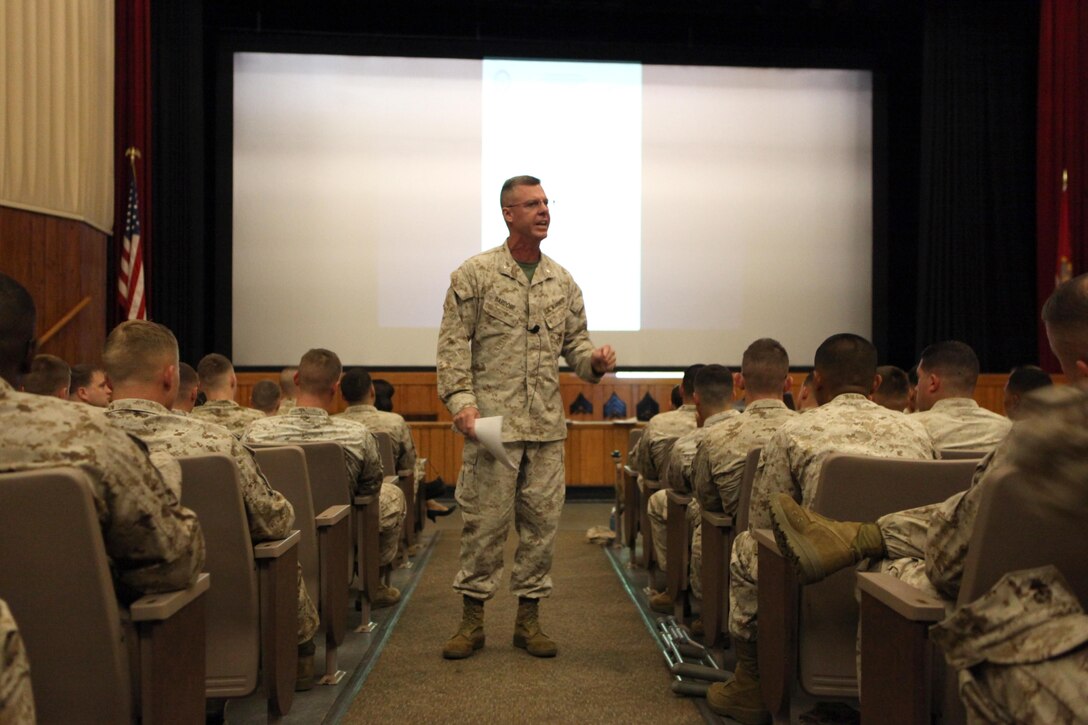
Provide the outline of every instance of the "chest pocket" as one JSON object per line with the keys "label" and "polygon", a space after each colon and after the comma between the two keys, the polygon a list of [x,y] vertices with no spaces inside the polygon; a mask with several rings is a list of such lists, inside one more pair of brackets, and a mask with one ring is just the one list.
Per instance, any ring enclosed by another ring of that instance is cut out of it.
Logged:
{"label": "chest pocket", "polygon": [[520,321],[520,317],[511,303],[498,297],[489,297],[485,302],[483,306],[484,312],[492,319],[499,322],[508,327],[517,327]]}
{"label": "chest pocket", "polygon": [[562,347],[562,344],[565,332],[565,324],[568,312],[565,299],[560,298],[552,302],[545,308],[544,315],[545,322],[553,349],[558,355]]}

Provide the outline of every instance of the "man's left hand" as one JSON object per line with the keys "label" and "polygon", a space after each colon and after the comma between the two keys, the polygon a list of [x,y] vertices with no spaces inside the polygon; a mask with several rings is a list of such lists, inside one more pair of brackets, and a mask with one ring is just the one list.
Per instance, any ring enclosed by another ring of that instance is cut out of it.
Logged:
{"label": "man's left hand", "polygon": [[594,350],[591,356],[591,366],[595,372],[599,375],[614,371],[616,366],[616,353],[610,345],[605,345]]}

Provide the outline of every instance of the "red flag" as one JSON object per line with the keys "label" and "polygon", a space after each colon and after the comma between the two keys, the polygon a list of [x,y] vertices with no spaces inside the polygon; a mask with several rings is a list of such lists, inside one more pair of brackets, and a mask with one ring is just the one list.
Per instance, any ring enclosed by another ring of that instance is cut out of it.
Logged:
{"label": "red flag", "polygon": [[118,296],[124,319],[147,319],[146,300],[144,293],[144,274],[143,253],[140,234],[139,208],[134,168],[130,183],[127,203],[118,281]]}
{"label": "red flag", "polygon": [[1056,286],[1073,278],[1072,261],[1072,246],[1068,194],[1068,172],[1063,170],[1063,185],[1060,200],[1060,207],[1057,252],[1055,283]]}

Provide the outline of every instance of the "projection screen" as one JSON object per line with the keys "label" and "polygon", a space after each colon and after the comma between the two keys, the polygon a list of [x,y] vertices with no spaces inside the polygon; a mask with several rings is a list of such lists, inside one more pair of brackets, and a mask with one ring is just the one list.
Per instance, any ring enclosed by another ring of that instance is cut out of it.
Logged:
{"label": "projection screen", "polygon": [[863,71],[735,68],[499,59],[478,60],[253,53],[236,53],[234,62],[233,171],[233,360],[239,366],[276,366],[296,361],[311,346],[335,349],[347,365],[434,366],[438,322],[451,271],[470,255],[502,243],[506,233],[497,197],[503,180],[522,173],[538,176],[552,202],[552,225],[542,250],[571,271],[583,290],[591,333],[597,344],[612,343],[624,368],[673,367],[698,362],[737,364],[748,342],[768,335],[784,343],[795,365],[810,365],[815,347],[829,334],[846,331],[872,336],[872,74]]}

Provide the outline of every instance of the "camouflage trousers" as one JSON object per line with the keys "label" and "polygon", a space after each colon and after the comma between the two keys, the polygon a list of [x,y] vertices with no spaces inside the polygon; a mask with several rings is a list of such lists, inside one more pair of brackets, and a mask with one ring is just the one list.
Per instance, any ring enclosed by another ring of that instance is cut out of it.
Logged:
{"label": "camouflage trousers", "polygon": [[406,501],[403,493],[398,485],[382,483],[379,493],[379,540],[380,566],[386,566],[392,564],[397,558],[406,512]]}
{"label": "camouflage trousers", "polygon": [[299,645],[312,639],[319,626],[319,616],[314,603],[310,597],[304,581],[302,568],[299,564],[297,578],[297,610],[298,622],[297,641]]}
{"label": "camouflage trousers", "polygon": [[728,627],[732,638],[753,642],[757,637],[758,593],[757,580],[757,560],[758,546],[750,531],[743,531],[736,536],[730,556],[729,608],[728,619]]}
{"label": "camouflage trousers", "polygon": [[883,538],[888,558],[872,561],[867,570],[889,573],[914,587],[924,591],[931,596],[940,596],[925,575],[925,554],[926,538],[931,514],[941,504],[932,504],[921,507],[890,513],[878,519],[877,524]]}
{"label": "camouflage trousers", "polygon": [[689,587],[691,596],[701,600],[702,596],[701,576],[702,564],[702,530],[701,525],[702,519],[700,506],[700,514],[696,520],[692,525],[692,537],[689,576]]}
{"label": "camouflage trousers", "polygon": [[[667,494],[665,490],[658,490],[651,495],[647,502],[647,513],[651,524],[655,556],[660,570],[665,571],[667,567]],[[689,580],[693,596],[701,598],[701,578],[693,547],[689,570]],[[693,537],[700,526],[702,509],[697,500],[693,499],[687,508],[689,531]],[[699,561],[701,561],[701,531],[700,533]]]}
{"label": "camouflage trousers", "polygon": [[[940,596],[926,578],[924,557],[926,533],[930,515],[936,505],[931,505],[885,515],[877,521],[885,542],[888,558],[870,562],[868,570],[888,573],[934,596]],[[757,559],[758,546],[749,532],[742,532],[736,538],[730,558],[730,592],[729,629],[731,636],[750,641],[757,638],[757,580],[758,576]]]}
{"label": "camouflage trousers", "polygon": [[24,645],[13,617],[6,603],[0,599],[0,723],[35,723],[36,716],[28,660]]}
{"label": "camouflage trousers", "polygon": [[511,592],[518,597],[541,598],[548,596],[553,588],[550,573],[554,550],[554,541],[565,494],[564,441],[505,443],[507,454],[519,466],[516,472],[498,462],[482,445],[466,440],[456,496],[464,520],[460,553],[460,569],[453,583],[454,591],[485,601],[494,595],[502,576],[504,564],[504,546],[512,522],[519,538],[511,574]]}

